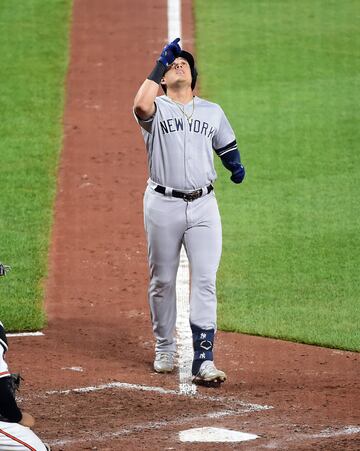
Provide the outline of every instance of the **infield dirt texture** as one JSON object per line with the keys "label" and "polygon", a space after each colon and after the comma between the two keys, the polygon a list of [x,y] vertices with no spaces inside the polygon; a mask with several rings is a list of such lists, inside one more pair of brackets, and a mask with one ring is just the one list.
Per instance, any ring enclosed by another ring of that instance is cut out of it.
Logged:
{"label": "infield dirt texture", "polygon": [[[134,94],[149,71],[167,36],[166,1],[75,0],[71,39],[71,61],[67,81],[67,96],[64,123],[64,146],[61,160],[46,300],[49,324],[44,337],[10,338],[11,352],[9,364],[22,372],[24,379],[21,405],[37,418],[36,432],[56,450],[214,450],[240,449],[245,450],[360,450],[359,419],[359,354],[228,333],[218,333],[215,362],[228,373],[229,380],[219,390],[200,388],[195,397],[178,396],[178,375],[159,375],[152,372],[153,342],[147,303],[147,265],[142,213],[142,197],[147,177],[145,151],[141,135],[131,113]],[[227,428],[259,435],[253,442],[212,444],[186,444],[179,441],[178,433],[186,429],[209,426]],[[193,50],[193,30],[191,1],[183,1],[183,46]],[[82,387],[93,387],[82,391],[71,391]]]}

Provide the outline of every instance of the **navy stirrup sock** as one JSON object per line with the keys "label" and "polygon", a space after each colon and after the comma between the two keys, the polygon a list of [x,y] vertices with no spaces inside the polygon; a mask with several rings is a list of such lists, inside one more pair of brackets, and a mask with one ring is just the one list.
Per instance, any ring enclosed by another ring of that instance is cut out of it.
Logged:
{"label": "navy stirrup sock", "polygon": [[200,328],[196,326],[191,324],[192,335],[193,337],[193,342],[194,356],[192,368],[192,373],[194,376],[198,374],[201,364],[206,360],[213,360],[213,351],[214,337],[215,333],[214,329],[206,330]]}

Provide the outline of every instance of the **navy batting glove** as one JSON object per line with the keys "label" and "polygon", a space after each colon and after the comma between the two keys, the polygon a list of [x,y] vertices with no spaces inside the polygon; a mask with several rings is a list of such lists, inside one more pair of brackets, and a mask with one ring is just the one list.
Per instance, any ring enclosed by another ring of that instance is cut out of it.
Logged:
{"label": "navy batting glove", "polygon": [[238,184],[242,182],[245,176],[245,169],[243,165],[241,163],[238,168],[233,172],[230,178],[234,183]]}
{"label": "navy batting glove", "polygon": [[181,47],[178,43],[180,40],[180,38],[176,38],[176,39],[164,47],[160,56],[158,60],[156,61],[159,61],[166,67],[171,64],[172,64],[174,60],[178,57],[181,51]]}

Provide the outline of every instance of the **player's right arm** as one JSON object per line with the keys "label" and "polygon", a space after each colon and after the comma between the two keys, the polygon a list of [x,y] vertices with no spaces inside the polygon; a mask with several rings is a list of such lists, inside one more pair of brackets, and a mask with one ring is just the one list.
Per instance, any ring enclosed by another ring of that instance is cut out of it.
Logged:
{"label": "player's right arm", "polygon": [[135,97],[134,102],[134,111],[138,118],[142,120],[146,120],[153,116],[155,112],[155,101],[158,91],[159,86],[154,80],[146,79],[142,84]]}
{"label": "player's right arm", "polygon": [[172,64],[175,59],[180,53],[181,49],[178,43],[181,39],[176,37],[176,39],[164,47],[158,60],[152,72],[143,83],[137,93],[134,100],[134,112],[138,118],[145,121],[151,118],[154,114],[156,110],[155,101],[158,91],[159,85],[166,71],[168,66]]}

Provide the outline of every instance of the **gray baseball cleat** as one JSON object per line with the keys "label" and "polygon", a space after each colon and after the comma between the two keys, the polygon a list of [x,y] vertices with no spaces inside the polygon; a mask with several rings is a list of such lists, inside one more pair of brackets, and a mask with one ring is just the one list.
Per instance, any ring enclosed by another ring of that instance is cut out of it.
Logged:
{"label": "gray baseball cleat", "polygon": [[193,383],[200,385],[213,386],[217,386],[224,382],[227,378],[226,374],[222,371],[216,368],[213,361],[207,360],[202,363],[198,372],[193,378]]}
{"label": "gray baseball cleat", "polygon": [[174,353],[168,352],[157,352],[155,357],[154,364],[154,370],[159,373],[169,373],[173,371],[174,369]]}

